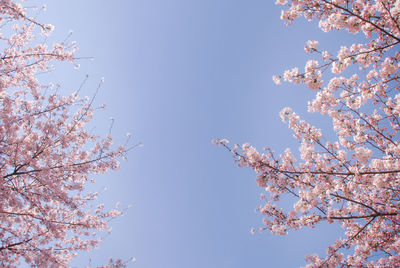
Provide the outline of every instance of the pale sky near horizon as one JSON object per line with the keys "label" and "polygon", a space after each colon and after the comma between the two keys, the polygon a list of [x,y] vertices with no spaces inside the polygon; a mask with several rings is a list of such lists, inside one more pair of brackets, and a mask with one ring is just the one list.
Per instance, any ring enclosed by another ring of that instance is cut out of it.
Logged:
{"label": "pale sky near horizon", "polygon": [[211,140],[218,137],[240,144],[248,142],[258,148],[269,147],[280,153],[288,146],[295,150],[299,146],[289,130],[279,117],[280,110],[289,105],[302,116],[323,127],[331,127],[326,117],[306,114],[307,104],[315,93],[304,87],[287,84],[276,86],[271,77],[297,65],[301,70],[309,56],[303,48],[307,40],[320,40],[320,46],[335,53],[342,43],[350,42],[355,36],[345,33],[322,33],[315,22],[309,23],[301,19],[288,28],[279,18],[281,6],[274,6],[275,1],[255,0],[137,0],[96,1],[60,0],[47,2],[47,11],[39,16],[41,22],[55,24],[54,40],[62,40],[73,29],[72,40],[76,40],[79,48],[78,56],[95,57],[94,61],[80,60],[80,70],[73,70],[73,66],[62,66],[54,75],[54,80],[68,88],[78,87],[87,73],[90,77],[83,94],[92,95],[101,77],[106,77],[96,102],[107,104],[107,110],[99,112],[92,123],[97,134],[106,134],[110,125],[109,117],[114,117],[113,135],[117,143],[124,143],[127,131],[132,134],[131,145],[141,141],[145,146],[130,151],[127,162],[122,162],[120,170],[98,177],[98,184],[93,189],[101,191],[100,201],[110,206],[119,201],[122,207],[132,206],[125,215],[112,222],[113,231],[105,237],[98,250],[80,255],[72,265],[79,267],[104,264],[110,256],[126,260],[134,256],[137,261],[127,267],[153,268],[162,267],[190,268],[294,267],[305,266],[305,254],[323,253],[341,229],[336,226],[324,225],[315,229],[292,232],[287,236],[273,235],[267,232],[251,234],[249,229],[262,227],[262,215],[253,211],[264,202],[259,198],[263,190],[255,184],[256,174],[250,170],[236,167],[229,152],[212,144]]}

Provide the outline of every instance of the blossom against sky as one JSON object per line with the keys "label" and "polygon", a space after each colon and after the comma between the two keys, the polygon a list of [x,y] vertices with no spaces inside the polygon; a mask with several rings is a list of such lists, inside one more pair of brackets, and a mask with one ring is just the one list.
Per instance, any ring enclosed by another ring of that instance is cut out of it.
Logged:
{"label": "blossom against sky", "polygon": [[300,115],[320,125],[325,124],[320,116],[306,114],[306,105],[314,92],[306,88],[287,85],[278,87],[271,78],[294,66],[302,66],[310,56],[303,50],[307,40],[319,40],[318,46],[336,52],[343,42],[348,42],[356,36],[343,33],[322,33],[315,23],[300,21],[287,28],[280,19],[280,6],[275,6],[273,1],[184,0],[86,1],[59,1],[47,2],[47,11],[39,17],[46,22],[55,25],[54,39],[64,39],[72,29],[72,39],[77,41],[81,57],[94,57],[94,61],[81,59],[79,71],[70,66],[60,66],[56,79],[67,88],[78,87],[86,74],[90,76],[83,93],[91,96],[102,76],[106,78],[97,98],[99,104],[106,103],[108,110],[98,112],[93,127],[95,132],[106,134],[110,126],[109,116],[114,118],[113,137],[122,144],[126,139],[126,132],[132,133],[131,143],[143,142],[144,146],[131,151],[127,162],[123,162],[119,171],[110,173],[99,179],[101,185],[96,185],[102,196],[101,202],[112,205],[119,201],[122,207],[132,206],[125,215],[112,222],[113,232],[104,238],[99,250],[81,256],[75,261],[78,267],[88,264],[90,258],[93,265],[102,263],[111,256],[127,259],[134,256],[138,267],[254,267],[293,267],[305,264],[304,256],[309,253],[323,253],[326,246],[334,240],[334,233],[340,229],[329,226],[290,234],[285,237],[250,232],[251,228],[262,227],[262,217],[253,210],[263,203],[256,197],[263,193],[255,184],[255,176],[251,170],[239,169],[232,163],[230,154],[211,144],[211,140],[217,137],[224,137],[236,143],[250,142],[257,147],[270,146],[279,153],[289,146],[295,151],[298,146],[287,126],[280,121],[279,112],[289,105]]}

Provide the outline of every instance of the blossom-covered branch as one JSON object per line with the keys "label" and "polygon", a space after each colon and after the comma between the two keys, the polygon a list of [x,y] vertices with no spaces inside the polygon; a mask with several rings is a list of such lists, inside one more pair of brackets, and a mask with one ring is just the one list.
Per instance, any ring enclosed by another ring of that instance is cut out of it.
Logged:
{"label": "blossom-covered branch", "polygon": [[[267,229],[279,234],[286,234],[289,229],[300,229],[305,226],[313,227],[323,221],[340,224],[345,230],[345,237],[339,238],[327,249],[326,256],[308,255],[309,267],[362,267],[366,266],[395,267],[400,266],[400,120],[400,55],[398,51],[400,40],[400,1],[390,0],[277,0],[276,4],[287,5],[281,17],[288,25],[302,15],[308,20],[319,19],[319,27],[326,32],[333,30],[346,30],[350,33],[364,33],[365,43],[341,47],[335,56],[326,51],[318,49],[318,41],[309,40],[304,48],[307,53],[319,53],[322,64],[315,60],[308,61],[302,74],[297,67],[284,72],[283,76],[273,76],[274,83],[281,84],[283,80],[297,84],[304,84],[316,92],[315,97],[308,105],[308,111],[321,113],[330,117],[337,137],[334,141],[326,141],[321,130],[303,120],[290,108],[282,109],[281,116],[300,143],[298,159],[289,149],[279,156],[268,149],[261,153],[248,144],[229,146],[229,141],[217,139],[216,143],[232,151],[237,165],[251,167],[257,174],[257,184],[271,194],[265,204],[258,209],[265,216],[264,223]],[[292,209],[281,209],[276,202],[287,193],[297,200]],[[358,66],[360,71],[349,75],[349,66]],[[330,71],[334,76],[327,81],[323,80],[324,74]]]}
{"label": "blossom-covered branch", "polygon": [[[88,132],[85,126],[91,119],[95,110],[92,99],[79,97],[78,92],[63,95],[51,84],[42,83],[38,78],[38,74],[52,71],[51,64],[57,61],[75,63],[75,43],[61,42],[49,47],[41,35],[49,35],[54,27],[39,22],[20,4],[10,0],[0,0],[1,47],[0,62],[0,217],[0,262],[2,266],[15,267],[22,261],[32,266],[45,267],[66,267],[80,251],[87,251],[96,247],[101,240],[98,235],[98,231],[107,230],[109,220],[123,213],[121,209],[106,210],[103,204],[93,208],[91,201],[96,199],[97,193],[89,193],[83,190],[88,182],[94,182],[93,175],[110,171],[119,168],[118,159],[125,156],[127,149],[123,146],[115,147],[111,136],[99,137]],[[111,260],[109,265],[126,266],[119,260]]]}

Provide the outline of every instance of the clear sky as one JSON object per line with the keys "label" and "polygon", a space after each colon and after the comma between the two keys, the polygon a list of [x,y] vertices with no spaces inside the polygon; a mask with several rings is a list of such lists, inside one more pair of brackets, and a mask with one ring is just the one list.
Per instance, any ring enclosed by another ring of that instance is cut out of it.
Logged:
{"label": "clear sky", "polygon": [[101,77],[106,77],[96,103],[107,103],[107,110],[98,112],[93,123],[95,133],[106,134],[110,125],[109,116],[114,117],[113,135],[118,143],[124,143],[127,131],[132,133],[131,145],[141,141],[145,146],[130,151],[127,162],[122,162],[120,170],[98,177],[98,184],[92,189],[102,191],[100,201],[111,206],[119,200],[123,208],[132,205],[125,215],[112,221],[113,232],[106,237],[98,250],[80,256],[74,263],[77,267],[88,265],[90,257],[92,266],[104,263],[111,256],[127,259],[134,256],[138,261],[129,267],[152,268],[163,267],[192,268],[289,267],[305,266],[304,256],[308,253],[324,253],[326,246],[333,240],[339,229],[333,226],[323,226],[317,229],[294,232],[284,237],[265,233],[252,235],[249,229],[262,227],[262,216],[254,212],[255,208],[263,204],[259,197],[263,190],[257,187],[252,170],[236,168],[229,152],[210,143],[216,137],[226,138],[235,143],[249,142],[259,148],[270,147],[279,153],[287,147],[297,149],[298,145],[286,125],[280,121],[279,111],[286,106],[292,107],[301,115],[320,126],[330,126],[326,118],[306,113],[306,105],[315,93],[305,88],[286,84],[279,87],[272,82],[272,76],[295,66],[302,69],[308,57],[303,48],[307,40],[319,40],[321,46],[335,53],[342,43],[350,42],[354,36],[348,34],[322,33],[315,22],[311,23],[301,20],[287,28],[280,19],[280,6],[274,6],[274,0],[133,0],[98,1],[59,0],[47,2],[47,12],[38,17],[41,22],[55,24],[54,40],[62,40],[71,28],[74,32],[71,39],[78,41],[78,56],[95,57],[94,61],[80,60],[81,68],[76,71],[70,65],[60,67],[54,74],[54,80],[68,88],[77,88],[87,73],[90,77],[82,94],[92,95]]}

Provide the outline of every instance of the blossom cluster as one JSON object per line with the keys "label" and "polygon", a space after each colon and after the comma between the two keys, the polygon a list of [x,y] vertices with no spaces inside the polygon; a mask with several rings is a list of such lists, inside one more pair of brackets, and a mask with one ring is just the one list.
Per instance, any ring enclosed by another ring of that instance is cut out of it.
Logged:
{"label": "blossom cluster", "polygon": [[[290,108],[283,109],[280,115],[300,142],[298,159],[289,148],[280,156],[267,149],[261,153],[248,144],[231,146],[222,140],[220,144],[231,151],[238,165],[252,168],[257,174],[257,183],[271,195],[259,210],[264,217],[265,228],[277,234],[285,234],[291,229],[300,229],[306,226],[312,227],[324,221],[339,224],[344,228],[345,236],[336,240],[326,251],[326,256],[310,255],[306,257],[310,267],[400,267],[400,261],[400,125],[400,55],[399,51],[400,35],[400,0],[277,0],[276,4],[287,6],[280,17],[289,25],[302,16],[309,20],[317,19],[322,31],[346,30],[350,33],[363,33],[366,43],[340,47],[335,55],[318,49],[318,41],[309,40],[304,48],[307,53],[321,54],[321,62],[312,59],[306,63],[303,73],[296,67],[272,78],[276,84],[281,84],[281,79],[296,84],[304,84],[315,91],[315,98],[308,103],[308,112],[326,114],[331,120],[337,139],[331,142],[325,140],[321,130],[305,122]],[[289,210],[282,209],[277,202],[281,197],[290,194],[297,200]],[[358,66],[360,71],[349,76],[342,75],[352,66]],[[325,81],[321,78],[330,70],[329,79]]]}
{"label": "blossom cluster", "polygon": [[52,71],[52,62],[75,62],[76,44],[63,42],[50,46],[43,41],[39,34],[49,35],[54,26],[40,23],[30,15],[22,5],[11,0],[0,0],[1,39],[0,72],[0,252],[0,263],[5,267],[17,267],[21,261],[33,266],[42,267],[66,267],[79,252],[94,249],[100,242],[97,231],[107,230],[109,220],[120,215],[122,211],[115,209],[110,211],[101,206],[93,208],[90,201],[96,199],[97,194],[84,191],[86,183],[93,181],[92,175],[119,168],[118,159],[126,153],[125,147],[113,148],[111,136],[101,138],[86,131],[85,126],[92,118],[94,110],[91,99],[80,98],[77,93],[62,95],[50,84],[40,83],[37,73]]}

